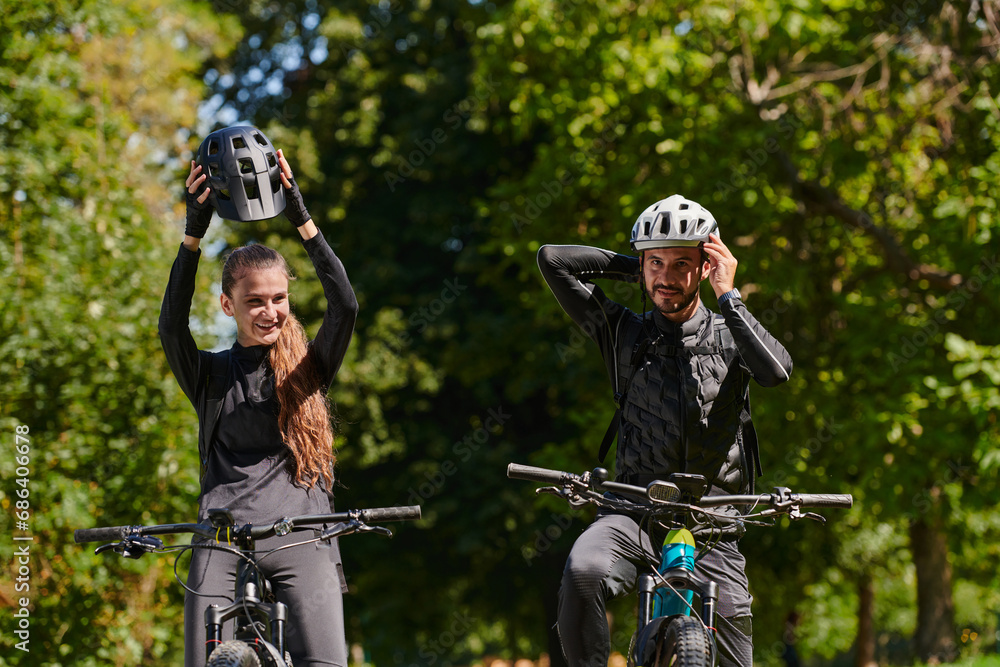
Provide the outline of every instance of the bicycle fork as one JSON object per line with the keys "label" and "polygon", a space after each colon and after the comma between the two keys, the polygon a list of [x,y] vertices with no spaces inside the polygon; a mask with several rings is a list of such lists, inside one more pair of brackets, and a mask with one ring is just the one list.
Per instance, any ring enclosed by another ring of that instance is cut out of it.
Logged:
{"label": "bicycle fork", "polygon": [[700,617],[705,626],[714,634],[716,630],[715,619],[718,597],[718,587],[715,582],[702,580],[694,575],[694,539],[689,530],[682,528],[670,532],[664,542],[659,575],[643,574],[638,578],[639,615],[640,627],[644,627],[655,618],[690,614],[695,593],[701,601]]}
{"label": "bicycle fork", "polygon": [[[222,643],[222,623],[234,618],[245,618],[249,625],[244,628],[237,628],[237,639],[250,639],[256,635],[254,628],[257,618],[265,621],[270,620],[270,636],[264,639],[269,640],[277,651],[277,656],[284,656],[285,652],[284,638],[285,626],[288,616],[286,605],[278,601],[268,602],[261,599],[265,594],[260,587],[261,583],[241,561],[237,571],[238,588],[242,593],[235,602],[225,607],[220,607],[216,604],[209,605],[205,612],[206,636],[206,660],[210,657],[215,648]],[[242,629],[247,636],[240,636]]]}

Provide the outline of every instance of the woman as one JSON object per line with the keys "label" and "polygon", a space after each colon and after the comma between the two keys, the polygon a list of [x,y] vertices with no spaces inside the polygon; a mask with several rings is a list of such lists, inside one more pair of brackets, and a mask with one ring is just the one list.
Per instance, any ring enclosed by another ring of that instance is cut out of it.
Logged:
{"label": "woman", "polygon": [[[352,334],[358,306],[343,266],[309,216],[283,153],[276,151],[286,201],[285,214],[298,230],[327,298],[327,310],[315,340],[310,345],[289,307],[289,269],[278,252],[257,244],[235,249],[223,266],[221,308],[237,322],[237,340],[230,350],[214,353],[198,349],[187,326],[200,250],[199,246],[212,218],[211,191],[201,167],[194,162],[186,180],[187,218],[184,240],[173,265],[159,320],[160,337],[172,371],[198,413],[202,471],[199,519],[204,521],[210,508],[230,508],[237,522],[268,523],[285,516],[331,512],[334,455],[326,393],[341,364]],[[275,595],[291,609],[286,643],[295,665],[347,665],[342,599],[344,585],[338,546],[321,544],[283,550],[263,560],[262,569],[275,586]],[[204,609],[210,604],[227,605],[233,595],[236,558],[227,552],[197,548],[193,553],[187,586],[199,594],[187,593],[185,603],[185,666],[205,664]],[[301,540],[301,533],[259,541],[260,550]],[[231,622],[223,637],[231,637]]]}

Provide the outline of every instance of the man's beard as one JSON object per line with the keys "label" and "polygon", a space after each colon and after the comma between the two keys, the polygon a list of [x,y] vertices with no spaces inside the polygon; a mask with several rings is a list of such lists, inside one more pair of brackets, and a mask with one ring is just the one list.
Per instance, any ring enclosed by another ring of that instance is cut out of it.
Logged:
{"label": "man's beard", "polygon": [[[654,306],[664,315],[671,314],[682,311],[689,307],[698,297],[700,282],[696,282],[690,292],[685,293],[682,288],[664,285],[654,285],[652,290],[646,288],[646,294]],[[666,303],[661,308],[654,296],[655,290],[659,288],[665,288],[678,289],[681,293],[682,297],[680,301]]]}

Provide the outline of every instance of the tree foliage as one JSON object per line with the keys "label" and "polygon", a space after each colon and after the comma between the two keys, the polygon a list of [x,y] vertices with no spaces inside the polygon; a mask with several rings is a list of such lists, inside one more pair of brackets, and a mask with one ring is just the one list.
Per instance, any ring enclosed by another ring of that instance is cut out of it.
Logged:
{"label": "tree foliage", "polygon": [[[180,596],[166,560],[136,563],[93,557],[92,548],[72,544],[72,530],[88,526],[190,520],[197,494],[195,427],[187,402],[162,362],[156,330],[159,301],[177,240],[177,161],[201,95],[200,68],[226,47],[219,22],[199,5],[124,0],[113,2],[55,3],[21,2],[3,11],[0,50],[0,137],[6,148],[0,159],[0,263],[6,294],[0,327],[0,375],[3,379],[2,424],[11,444],[0,465],[6,483],[1,491],[4,535],[31,535],[33,542],[5,540],[0,551],[5,562],[14,563],[14,547],[30,549],[30,575],[5,567],[0,589],[8,621],[23,597],[30,601],[30,635],[25,652],[14,647],[21,639],[5,631],[2,664],[135,664],[143,660],[161,661],[180,650]],[[17,424],[29,428],[28,528],[13,522],[16,501],[14,435]]]}
{"label": "tree foliage", "polygon": [[[35,530],[48,530],[38,580],[92,613],[94,633],[72,623],[47,627],[52,596],[35,597],[39,632],[55,656],[73,646],[97,663],[163,654],[179,624],[179,597],[134,596],[137,584],[167,595],[162,565],[102,562],[66,543],[71,526],[187,516],[196,494],[192,415],[161,359],[155,339],[155,314],[173,247],[160,221],[176,217],[177,162],[199,139],[188,134],[198,101],[209,123],[253,122],[290,156],[311,211],[349,270],[361,307],[355,338],[332,394],[339,414],[338,507],[421,503],[426,519],[419,527],[400,526],[392,542],[353,536],[342,544],[353,594],[347,600],[350,636],[378,666],[462,664],[490,655],[513,657],[557,650],[549,637],[559,576],[572,539],[589,519],[502,476],[509,460],[574,470],[589,469],[614,406],[597,351],[551,299],[534,264],[543,243],[584,243],[626,252],[628,227],[647,204],[677,191],[708,206],[740,263],[736,279],[750,309],[788,348],[796,364],[791,381],[777,390],[751,390],[766,474],[758,485],[855,494],[856,506],[821,526],[796,524],[756,531],[744,541],[753,593],[758,662],[777,664],[785,615],[800,612],[800,652],[824,659],[852,649],[859,582],[875,573],[876,630],[898,638],[919,634],[912,525],[934,525],[949,545],[958,623],[988,631],[996,604],[994,500],[1000,456],[998,379],[996,213],[1000,166],[997,2],[723,2],[419,1],[144,3],[113,3],[23,3],[4,19],[0,130],[10,149],[0,160],[0,252],[10,299],[3,312],[4,421],[32,427],[40,507]],[[257,239],[282,249],[302,278],[292,289],[296,312],[313,332],[324,307],[291,227],[267,223],[215,226],[216,248]],[[627,601],[616,607],[616,649],[627,647],[629,614]],[[615,299],[640,308],[634,288],[606,283]],[[944,631],[930,650],[944,656],[961,639]],[[146,624],[129,634],[118,608]]]}

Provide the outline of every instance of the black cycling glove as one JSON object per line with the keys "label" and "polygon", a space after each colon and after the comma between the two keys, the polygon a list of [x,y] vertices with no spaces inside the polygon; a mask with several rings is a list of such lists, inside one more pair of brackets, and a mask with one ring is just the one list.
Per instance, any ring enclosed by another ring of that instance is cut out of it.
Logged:
{"label": "black cycling glove", "polygon": [[205,190],[207,186],[203,183],[196,193],[192,193],[186,188],[186,218],[185,235],[201,239],[205,236],[210,224],[214,210],[210,197],[200,204],[197,199]]}
{"label": "black cycling glove", "polygon": [[286,189],[285,193],[286,199],[286,205],[284,212],[287,219],[298,229],[312,218],[306,208],[298,186],[293,176],[289,180],[291,187]]}

